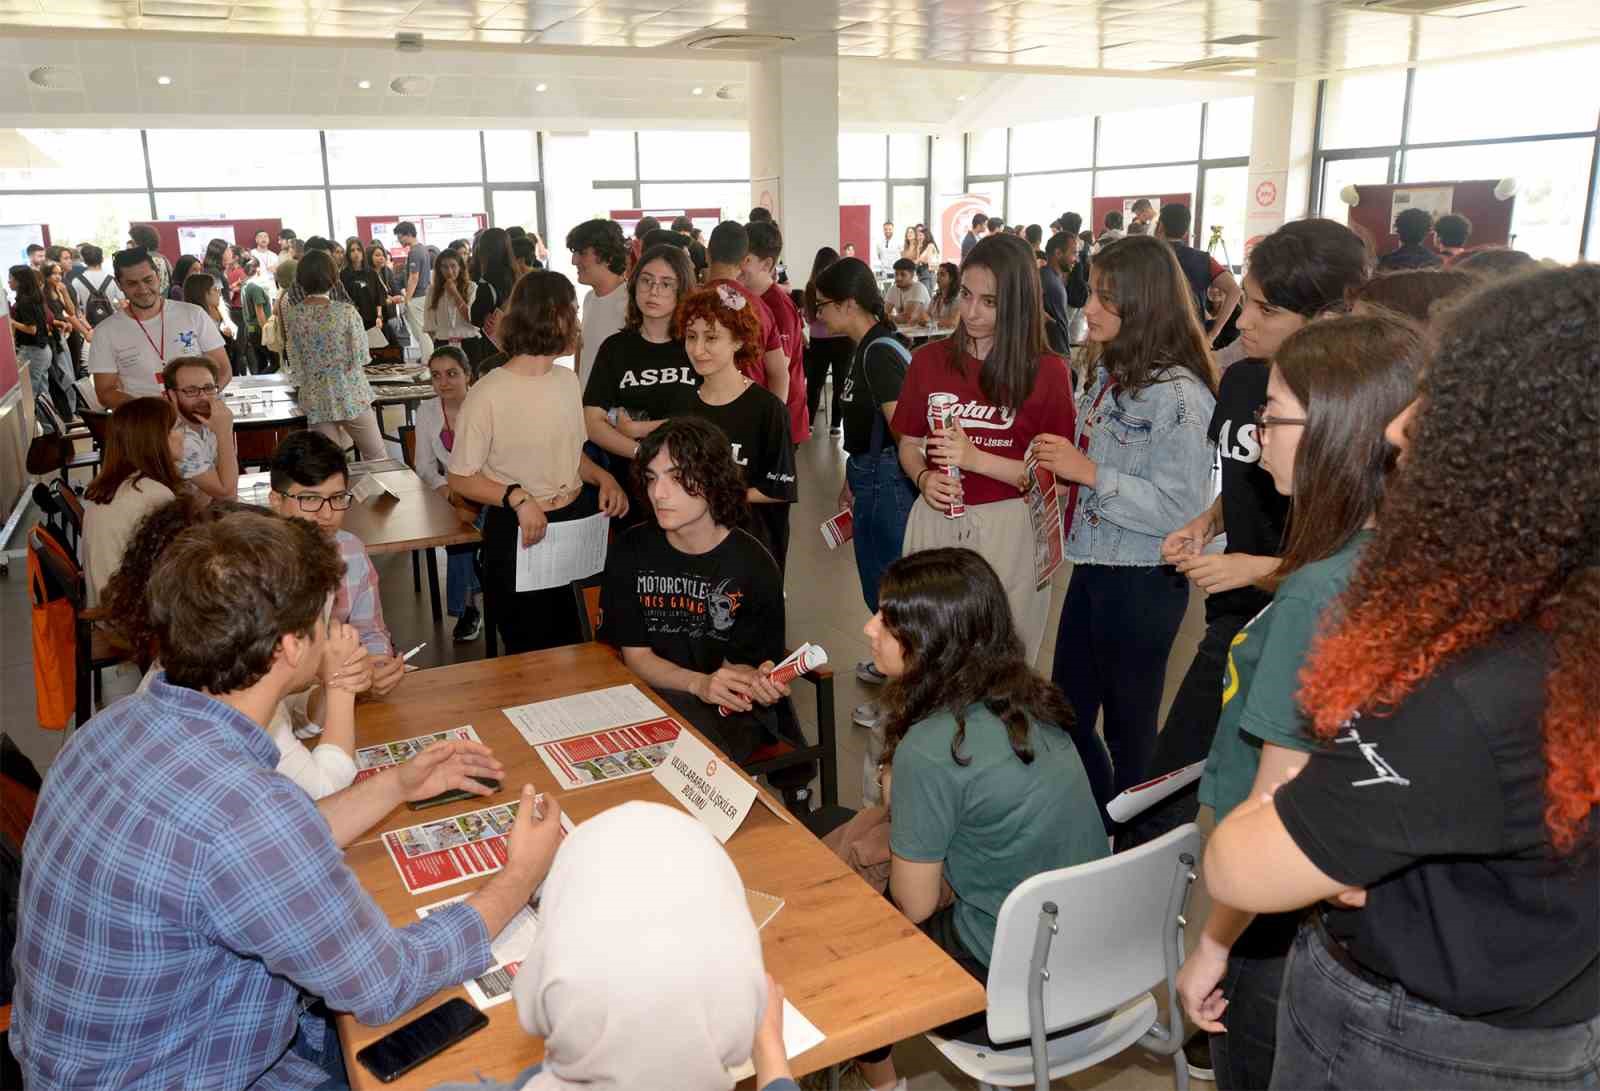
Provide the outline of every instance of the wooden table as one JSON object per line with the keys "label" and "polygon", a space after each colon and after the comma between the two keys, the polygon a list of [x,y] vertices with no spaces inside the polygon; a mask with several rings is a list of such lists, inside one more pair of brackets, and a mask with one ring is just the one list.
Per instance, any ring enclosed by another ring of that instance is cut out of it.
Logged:
{"label": "wooden table", "polygon": [[[790,1001],[827,1036],[824,1043],[791,1061],[796,1075],[814,1071],[984,1009],[985,990],[799,823],[778,816],[757,802],[726,847],[747,887],[783,898],[786,904],[761,932],[765,968],[782,984]],[[503,790],[494,797],[414,813],[403,806],[347,851],[346,860],[395,926],[416,923],[416,907],[475,890],[487,880],[471,880],[416,896],[409,895],[378,838],[384,832],[514,799],[523,782],[556,796],[575,824],[631,799],[677,805],[650,775],[564,792],[557,791],[553,777],[499,709],[631,681],[670,714],[671,710],[604,645],[587,644],[415,672],[386,698],[358,705],[356,740],[358,747],[470,723],[507,768]],[[504,1081],[543,1057],[543,1041],[524,1034],[510,1002],[489,1009],[490,1025],[391,1085],[381,1085],[355,1059],[356,1051],[417,1015],[466,991],[458,985],[437,994],[385,1027],[367,1027],[348,1014],[337,1018],[349,1076],[354,1088],[424,1088],[480,1073]]]}
{"label": "wooden table", "polygon": [[[361,539],[370,554],[418,551],[480,541],[479,532],[469,523],[462,521],[456,509],[427,485],[409,468],[395,459],[350,464],[351,485],[362,475],[373,475],[393,493],[354,503],[346,514],[344,528]],[[271,475],[260,471],[239,477],[238,497],[245,502],[266,504]],[[426,565],[433,618],[436,623],[442,618],[437,569],[430,554]]]}

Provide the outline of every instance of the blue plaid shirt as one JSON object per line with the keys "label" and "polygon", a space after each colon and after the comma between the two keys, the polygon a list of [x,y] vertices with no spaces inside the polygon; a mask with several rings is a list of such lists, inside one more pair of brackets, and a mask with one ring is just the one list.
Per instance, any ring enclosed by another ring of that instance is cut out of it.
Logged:
{"label": "blue plaid shirt", "polygon": [[17,975],[10,1043],[30,1088],[313,1088],[326,1075],[290,1049],[303,990],[372,1025],[392,1020],[439,990],[483,971],[491,964],[489,936],[478,912],[462,903],[395,930],[350,871],[310,796],[275,771],[278,751],[265,730],[232,708],[197,692],[167,685],[162,674],[146,694],[125,698],[94,718],[70,740],[49,772],[26,844],[15,960]]}

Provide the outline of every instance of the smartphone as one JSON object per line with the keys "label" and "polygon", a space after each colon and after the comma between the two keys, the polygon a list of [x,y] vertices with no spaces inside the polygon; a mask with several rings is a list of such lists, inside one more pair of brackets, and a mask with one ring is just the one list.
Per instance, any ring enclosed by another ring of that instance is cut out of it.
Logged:
{"label": "smartphone", "polygon": [[464,1038],[488,1025],[488,1017],[464,999],[458,997],[448,1000],[357,1052],[357,1060],[381,1081],[388,1083],[438,1054]]}
{"label": "smartphone", "polygon": [[[482,799],[487,798],[461,789],[455,789],[418,801],[409,802],[408,807],[415,811],[464,800]],[[502,783],[497,779],[482,777],[472,777],[493,792],[498,792]]]}

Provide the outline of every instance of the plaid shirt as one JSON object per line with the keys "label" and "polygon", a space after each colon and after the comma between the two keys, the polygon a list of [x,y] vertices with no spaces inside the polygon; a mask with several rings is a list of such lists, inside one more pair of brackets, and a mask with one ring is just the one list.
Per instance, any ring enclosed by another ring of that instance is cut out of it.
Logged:
{"label": "plaid shirt", "polygon": [[489,938],[481,915],[463,903],[395,930],[349,869],[310,796],[274,770],[279,754],[267,732],[239,712],[199,692],[170,686],[160,674],[147,694],[125,697],[73,735],[48,773],[26,845],[14,961],[17,974],[10,1044],[30,1088],[301,1088],[321,1084],[326,1074],[288,1048],[295,1035],[302,989],[370,1024],[392,1020],[443,987],[459,983],[491,965]]}
{"label": "plaid shirt", "polygon": [[345,566],[340,585],[336,592],[333,617],[351,624],[358,632],[363,646],[374,656],[389,656],[394,654],[391,635],[384,622],[379,586],[379,577],[361,540],[347,531],[339,530],[335,533],[336,543]]}

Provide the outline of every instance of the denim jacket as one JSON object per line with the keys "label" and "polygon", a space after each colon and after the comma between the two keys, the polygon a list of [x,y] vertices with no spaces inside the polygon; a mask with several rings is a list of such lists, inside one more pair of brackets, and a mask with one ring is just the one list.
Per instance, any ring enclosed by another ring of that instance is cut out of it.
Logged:
{"label": "denim jacket", "polygon": [[1079,395],[1077,410],[1079,438],[1088,436],[1087,457],[1096,464],[1096,488],[1079,487],[1076,509],[1065,546],[1066,558],[1075,563],[1138,566],[1160,565],[1160,546],[1166,536],[1193,518],[1211,500],[1212,450],[1206,432],[1216,399],[1188,370],[1176,369],[1159,373],[1158,380],[1136,393],[1108,387],[1109,375],[1101,366]]}

